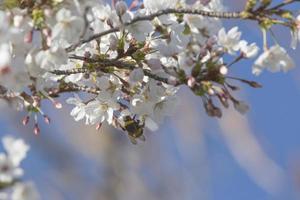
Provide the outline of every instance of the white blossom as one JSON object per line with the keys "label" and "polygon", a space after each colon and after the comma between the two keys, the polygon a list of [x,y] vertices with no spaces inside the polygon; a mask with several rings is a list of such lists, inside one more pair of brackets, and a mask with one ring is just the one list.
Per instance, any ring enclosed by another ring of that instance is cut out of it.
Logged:
{"label": "white blossom", "polygon": [[40,66],[40,68],[51,71],[52,70],[59,69],[62,64],[67,64],[67,54],[65,50],[61,48],[57,47],[54,47],[45,51],[43,50],[37,53],[37,54],[35,57],[35,61],[38,66]]}
{"label": "white blossom", "polygon": [[114,111],[120,110],[120,106],[117,102],[117,98],[116,100],[117,95],[110,95],[112,94],[106,91],[102,91],[95,100],[88,103],[86,107],[86,112],[88,116],[90,125],[91,124],[102,123],[107,120],[108,124],[112,124],[114,115]]}
{"label": "white blossom", "polygon": [[9,156],[6,155],[2,153],[0,153],[0,183],[10,183],[14,180],[19,178],[23,175],[23,171],[20,167],[15,165]]}
{"label": "white blossom", "polygon": [[144,77],[144,73],[142,68],[136,68],[138,69],[134,69],[130,74],[130,76],[129,76],[131,81],[135,83],[136,82],[140,82],[142,81]]}
{"label": "white blossom", "polygon": [[56,17],[57,22],[53,28],[52,31],[52,39],[57,41],[63,46],[61,47],[66,47],[70,44],[74,42],[78,41],[79,37],[82,33],[84,27],[83,26],[83,19],[80,17],[72,15],[71,11],[64,8],[62,8],[57,12]]}
{"label": "white blossom", "polygon": [[278,45],[274,45],[269,49],[259,56],[259,57],[255,62],[253,68],[253,74],[258,75],[263,71],[261,70],[266,69],[272,72],[278,72],[282,70],[282,71],[286,72],[294,67],[294,62],[288,54],[284,48]]}
{"label": "white blossom", "polygon": [[0,68],[6,67],[10,65],[12,57],[12,48],[10,44],[6,43],[2,43],[1,45],[0,43],[0,58],[1,56],[0,63]]}
{"label": "white blossom", "polygon": [[72,110],[70,114],[73,118],[74,116],[75,121],[79,121],[85,118],[86,116],[86,110],[85,112],[86,103],[85,105],[77,94],[74,94],[74,97],[69,98],[65,101],[69,104],[75,105],[75,106]]}
{"label": "white blossom", "polygon": [[218,44],[226,49],[229,54],[233,54],[240,49],[240,44],[241,32],[238,31],[238,27],[234,27],[227,32],[226,34],[225,29],[226,28],[223,28],[219,31],[218,36]]}
{"label": "white blossom", "polygon": [[146,9],[147,9],[153,12],[160,10],[166,9],[167,8],[175,8],[175,7],[178,2],[178,0],[144,0],[143,2]]}
{"label": "white blossom", "polygon": [[249,45],[248,46],[248,42],[244,40],[243,39],[240,43],[240,49],[242,53],[245,58],[251,58],[255,57],[258,53],[259,51],[259,47],[255,44],[257,43],[253,43]]}
{"label": "white blossom", "polygon": [[40,196],[35,186],[32,182],[27,182],[23,183],[18,183],[14,186],[12,194],[12,200],[39,200],[40,198]]}
{"label": "white blossom", "polygon": [[2,140],[4,148],[8,155],[8,156],[15,166],[18,166],[23,159],[25,158],[27,153],[29,149],[29,146],[21,139],[17,139],[10,136],[7,136],[2,139]]}
{"label": "white blossom", "polygon": [[[139,41],[143,41],[145,40],[147,35],[149,34],[154,30],[152,25],[149,21],[145,20],[144,21],[140,21],[132,24],[128,26],[126,26],[126,28],[132,35],[135,39]],[[124,22],[128,22],[132,20],[135,17],[142,15],[143,13],[138,12],[134,14],[130,12],[125,13],[122,18]]]}

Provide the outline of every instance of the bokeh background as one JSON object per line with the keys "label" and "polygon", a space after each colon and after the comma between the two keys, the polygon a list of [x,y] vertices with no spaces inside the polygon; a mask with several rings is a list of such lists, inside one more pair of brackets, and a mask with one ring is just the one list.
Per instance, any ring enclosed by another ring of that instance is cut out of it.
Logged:
{"label": "bokeh background", "polygon": [[[81,123],[75,123],[69,115],[71,107],[65,105],[62,110],[55,110],[51,104],[45,103],[45,110],[52,120],[51,126],[41,126],[42,134],[36,138],[32,133],[32,126],[25,127],[21,126],[21,120],[25,113],[17,113],[2,102],[0,120],[1,136],[9,134],[19,137],[23,137],[31,146],[28,157],[22,164],[26,172],[25,179],[34,181],[43,199],[48,200],[142,200],[153,200],[157,199],[170,200],[220,200],[254,200],[283,199],[296,200],[300,198],[300,66],[286,74],[282,73],[274,74],[267,72],[258,77],[251,75],[252,62],[242,62],[232,68],[231,74],[257,81],[263,84],[263,89],[253,89],[242,85],[243,90],[239,94],[240,99],[246,100],[251,106],[251,110],[247,115],[243,116],[230,109],[225,112],[222,119],[209,118],[204,112],[200,98],[196,97],[186,88],[179,90],[180,102],[173,117],[167,119],[157,132],[146,131],[147,142],[136,145],[132,145],[124,134],[104,127],[100,132],[95,131],[95,127],[88,127]],[[237,25],[242,29],[244,39],[262,44],[261,34],[255,23],[236,21],[223,22],[227,28]],[[290,43],[290,32],[281,28],[275,28],[274,32],[278,40],[283,46],[288,47]],[[243,8],[245,0],[223,0],[229,10],[239,10]],[[300,53],[299,49],[290,52],[296,63],[300,65]],[[296,11],[300,11],[300,4],[290,8]]]}

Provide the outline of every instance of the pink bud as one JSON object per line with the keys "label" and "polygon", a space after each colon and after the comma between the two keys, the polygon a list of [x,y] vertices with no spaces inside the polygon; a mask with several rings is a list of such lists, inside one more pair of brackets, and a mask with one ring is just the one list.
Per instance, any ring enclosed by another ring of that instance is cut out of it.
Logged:
{"label": "pink bud", "polygon": [[187,83],[187,85],[191,88],[193,88],[195,86],[196,82],[195,78],[193,77],[189,77]]}
{"label": "pink bud", "polygon": [[22,121],[22,123],[24,126],[28,124],[30,117],[28,115],[24,117]]}
{"label": "pink bud", "polygon": [[213,95],[215,95],[215,91],[211,88],[208,89],[208,94],[212,96]]}
{"label": "pink bud", "polygon": [[296,21],[297,27],[300,31],[300,15],[298,15]]}
{"label": "pink bud", "polygon": [[50,37],[51,35],[51,30],[47,28],[44,28],[42,31],[42,32],[45,36]]}
{"label": "pink bud", "polygon": [[220,73],[223,75],[227,75],[228,73],[228,68],[227,67],[223,65],[223,66],[220,67]]}
{"label": "pink bud", "polygon": [[33,31],[32,30],[30,31],[26,34],[25,33],[24,39],[24,43],[31,43],[33,38]]}
{"label": "pink bud", "polygon": [[101,126],[102,128],[102,123],[99,123],[96,127],[97,132],[99,129],[100,131]]}
{"label": "pink bud", "polygon": [[50,118],[46,115],[42,116],[44,117],[44,120],[46,124],[50,124]]}
{"label": "pink bud", "polygon": [[40,133],[40,129],[37,123],[36,123],[34,127],[34,133],[35,135],[39,135]]}
{"label": "pink bud", "polygon": [[11,67],[9,66],[4,66],[0,68],[0,75],[6,75],[11,73],[12,71]]}
{"label": "pink bud", "polygon": [[57,109],[61,109],[62,108],[62,104],[60,102],[54,101],[54,103],[53,101],[54,105]]}

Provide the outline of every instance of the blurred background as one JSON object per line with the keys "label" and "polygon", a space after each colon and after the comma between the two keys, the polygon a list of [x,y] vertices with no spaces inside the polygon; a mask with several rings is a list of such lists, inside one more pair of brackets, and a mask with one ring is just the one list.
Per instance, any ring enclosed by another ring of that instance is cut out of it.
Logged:
{"label": "blurred background", "polygon": [[[146,131],[147,141],[133,146],[125,135],[105,127],[98,133],[94,127],[86,127],[83,123],[75,123],[69,114],[71,107],[66,105],[62,110],[53,109],[52,104],[44,104],[45,110],[52,120],[51,126],[41,126],[42,134],[36,138],[32,132],[32,127],[22,127],[21,121],[25,113],[17,113],[2,102],[0,119],[1,131],[1,136],[8,134],[24,138],[31,146],[28,157],[23,163],[26,174],[25,179],[34,181],[44,200],[121,200],[125,199],[138,200],[153,200],[157,199],[168,200],[195,200],[213,200],[217,199],[228,200],[252,200],[285,199],[296,200],[300,198],[300,65],[287,74],[282,73],[274,74],[267,72],[258,77],[251,75],[252,61],[239,63],[232,68],[232,74],[260,82],[264,87],[260,89],[253,89],[243,85],[239,96],[250,104],[251,110],[247,115],[243,116],[230,109],[225,112],[222,119],[209,118],[204,112],[201,100],[184,87],[179,91],[180,103],[173,117],[167,119],[157,132]],[[261,33],[255,24],[250,22],[242,22],[238,21],[223,22],[229,28],[238,25],[243,32],[243,38],[261,44]],[[283,46],[288,47],[290,43],[290,31],[274,28],[278,40]],[[223,0],[229,10],[241,10],[246,0]],[[296,63],[300,64],[300,47],[290,52]],[[300,11],[300,4],[291,8],[296,11]]]}

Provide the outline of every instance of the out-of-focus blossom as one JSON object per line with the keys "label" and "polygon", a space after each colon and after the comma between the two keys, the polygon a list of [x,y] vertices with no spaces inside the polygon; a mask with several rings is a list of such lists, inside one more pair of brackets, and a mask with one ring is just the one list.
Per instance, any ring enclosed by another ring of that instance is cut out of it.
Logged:
{"label": "out-of-focus blossom", "polygon": [[56,17],[57,22],[53,28],[52,31],[52,38],[53,40],[57,40],[62,46],[62,47],[66,47],[72,43],[78,41],[79,37],[82,33],[84,27],[83,25],[84,23],[82,18],[81,17],[72,15],[71,11],[64,8],[62,8],[57,12]]}
{"label": "out-of-focus blossom", "polygon": [[39,200],[40,198],[40,196],[35,186],[32,182],[27,182],[23,183],[19,183],[14,186],[11,199],[14,200]]}
{"label": "out-of-focus blossom", "polygon": [[276,45],[271,47],[271,48],[267,50],[261,55],[259,57],[255,62],[255,63],[253,67],[253,74],[258,75],[263,71],[261,70],[266,69],[272,72],[278,72],[282,70],[282,71],[286,72],[291,69],[295,66],[294,62],[290,56],[288,54],[284,48],[278,45]]}
{"label": "out-of-focus blossom", "polygon": [[3,183],[10,183],[16,179],[20,178],[23,174],[23,170],[17,165],[14,164],[10,157],[5,154],[1,153],[0,156],[0,182]]}
{"label": "out-of-focus blossom", "polygon": [[143,2],[146,9],[147,9],[154,12],[160,10],[162,10],[168,8],[174,8],[176,5],[178,1],[179,0],[144,0],[144,2]]}
{"label": "out-of-focus blossom", "polygon": [[9,136],[2,138],[4,148],[8,155],[8,156],[11,160],[15,166],[18,166],[20,163],[26,156],[29,149],[29,146],[21,139],[17,139]]}

